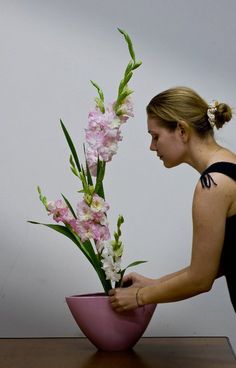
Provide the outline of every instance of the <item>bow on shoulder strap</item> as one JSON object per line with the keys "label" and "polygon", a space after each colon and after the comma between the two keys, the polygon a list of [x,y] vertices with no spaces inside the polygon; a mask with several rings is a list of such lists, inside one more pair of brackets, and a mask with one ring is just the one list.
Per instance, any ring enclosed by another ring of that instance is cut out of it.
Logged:
{"label": "bow on shoulder strap", "polygon": [[217,185],[210,174],[208,173],[201,175],[200,179],[202,187],[203,188],[210,188],[212,184]]}

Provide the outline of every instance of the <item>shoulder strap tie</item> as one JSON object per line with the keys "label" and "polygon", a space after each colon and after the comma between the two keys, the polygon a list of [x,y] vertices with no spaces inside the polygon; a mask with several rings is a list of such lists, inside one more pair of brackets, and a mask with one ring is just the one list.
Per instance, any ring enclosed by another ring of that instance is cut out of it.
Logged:
{"label": "shoulder strap tie", "polygon": [[200,177],[202,188],[210,188],[213,183],[216,186],[217,185],[209,173],[205,173],[207,174],[204,174]]}

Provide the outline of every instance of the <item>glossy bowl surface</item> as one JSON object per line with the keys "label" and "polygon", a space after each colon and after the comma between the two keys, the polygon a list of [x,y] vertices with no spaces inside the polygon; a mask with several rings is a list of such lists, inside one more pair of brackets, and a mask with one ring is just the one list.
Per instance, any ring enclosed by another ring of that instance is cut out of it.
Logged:
{"label": "glossy bowl surface", "polygon": [[119,313],[115,312],[111,307],[107,295],[100,293],[93,294],[89,294],[77,295],[66,297],[66,301],[75,320],[81,330],[85,335],[99,350],[110,351],[119,351],[131,349],[137,342],[143,334],[148,325],[155,310],[157,304],[149,304],[127,312]]}

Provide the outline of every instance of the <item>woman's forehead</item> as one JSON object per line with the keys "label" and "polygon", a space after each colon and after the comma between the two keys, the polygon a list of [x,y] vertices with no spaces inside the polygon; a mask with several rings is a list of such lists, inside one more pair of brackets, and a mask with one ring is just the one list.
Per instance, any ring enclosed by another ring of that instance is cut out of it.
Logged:
{"label": "woman's forehead", "polygon": [[159,119],[156,117],[149,117],[147,118],[147,122],[148,132],[150,133],[155,132],[161,129],[161,123],[160,119]]}

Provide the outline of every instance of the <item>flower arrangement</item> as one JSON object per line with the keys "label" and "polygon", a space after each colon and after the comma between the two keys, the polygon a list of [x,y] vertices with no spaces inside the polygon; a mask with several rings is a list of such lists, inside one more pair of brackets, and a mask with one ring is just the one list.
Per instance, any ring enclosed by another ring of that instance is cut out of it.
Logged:
{"label": "flower arrangement", "polygon": [[123,252],[123,244],[121,240],[121,226],[124,221],[123,216],[119,215],[117,222],[117,227],[112,240],[111,238],[107,216],[109,205],[106,201],[103,183],[105,173],[106,163],[111,161],[118,148],[118,142],[122,140],[121,127],[133,114],[133,105],[130,96],[133,92],[127,85],[133,75],[133,71],[143,63],[136,59],[131,39],[125,31],[118,28],[119,32],[123,35],[128,47],[131,58],[125,70],[124,75],[119,85],[117,99],[105,107],[103,90],[94,82],[90,81],[99,94],[95,99],[96,105],[94,110],[90,111],[88,117],[88,125],[85,130],[86,146],[84,143],[85,166],[80,163],[75,146],[65,126],[61,119],[60,123],[70,150],[70,166],[72,173],[81,181],[82,189],[78,191],[83,194],[83,198],[77,205],[77,210],[75,211],[67,198],[63,194],[61,199],[54,201],[48,201],[38,186],[39,197],[47,212],[57,224],[45,224],[33,221],[29,223],[44,225],[62,234],[72,240],[82,252],[94,268],[98,275],[106,295],[113,285],[117,287],[121,286],[123,276],[127,268],[146,261],[137,261],[130,264],[125,268],[121,269],[121,259]]}

